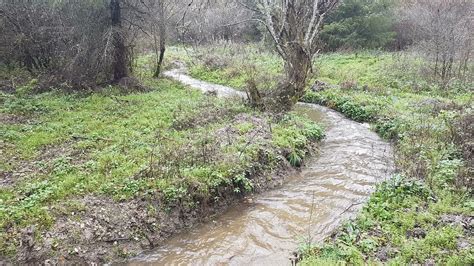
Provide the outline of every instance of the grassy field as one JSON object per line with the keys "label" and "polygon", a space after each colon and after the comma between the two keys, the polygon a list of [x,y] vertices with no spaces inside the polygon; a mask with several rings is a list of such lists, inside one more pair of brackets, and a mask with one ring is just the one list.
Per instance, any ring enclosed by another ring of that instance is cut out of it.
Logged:
{"label": "grassy field", "polygon": [[[356,264],[384,262],[395,265],[416,263],[464,265],[474,264],[473,229],[474,201],[472,195],[474,119],[472,83],[453,79],[447,88],[440,88],[423,71],[423,62],[407,53],[362,52],[349,54],[337,53],[320,55],[316,60],[312,81],[318,80],[327,83],[320,92],[308,91],[302,101],[323,104],[341,112],[350,118],[360,122],[369,122],[381,136],[392,141],[396,148],[396,161],[399,173],[389,181],[380,185],[358,217],[342,226],[333,236],[324,243],[301,247],[304,265]],[[255,47],[238,47],[231,48],[205,48],[194,52],[198,59],[192,61],[190,72],[194,77],[245,90],[247,79],[253,74],[263,90],[271,88],[278,81],[282,63],[278,57]]]}
{"label": "grassy field", "polygon": [[[437,96],[445,96],[449,98],[468,95],[472,87],[472,81],[468,82],[454,79],[449,82],[449,89],[440,89],[428,74],[429,68],[423,61],[415,55],[407,52],[396,52],[392,53],[377,51],[363,51],[356,53],[337,53],[321,54],[316,57],[309,84],[317,80],[345,88],[356,87],[369,87],[371,91],[380,90],[386,93],[410,92],[418,94]],[[274,53],[270,52],[270,48],[259,45],[230,44],[225,46],[205,46],[197,49],[174,47],[170,50],[168,60],[180,60],[186,62],[189,67],[189,72],[192,76],[218,84],[230,86],[237,89],[245,90],[247,80],[251,78],[256,79],[263,90],[272,88],[281,77],[283,69],[283,61]]]}
{"label": "grassy field", "polygon": [[[138,73],[149,90],[145,92],[127,93],[116,87],[106,87],[94,92],[68,93],[54,90],[38,94],[32,92],[34,80],[17,89],[15,93],[0,92],[1,177],[0,192],[0,258],[16,261],[63,257],[80,261],[81,256],[75,247],[83,244],[87,248],[88,242],[72,232],[60,237],[50,232],[60,225],[61,221],[86,221],[90,212],[96,211],[83,199],[91,197],[105,202],[98,210],[114,204],[127,204],[131,202],[151,202],[145,208],[151,216],[158,211],[166,213],[178,208],[189,211],[216,204],[220,201],[271,186],[256,177],[267,175],[288,162],[298,166],[312,144],[323,137],[321,128],[302,117],[290,114],[278,121],[269,115],[253,111],[239,101],[228,101],[205,95],[166,79],[156,80],[148,79],[143,71]],[[98,260],[115,259],[112,251],[124,256],[133,254],[110,243],[114,248],[110,248]],[[139,243],[144,237],[136,227],[129,237]],[[34,249],[24,251],[29,231]],[[102,239],[89,240],[91,246]],[[27,258],[19,257],[21,252],[26,252]],[[151,230],[158,234],[161,229]]]}

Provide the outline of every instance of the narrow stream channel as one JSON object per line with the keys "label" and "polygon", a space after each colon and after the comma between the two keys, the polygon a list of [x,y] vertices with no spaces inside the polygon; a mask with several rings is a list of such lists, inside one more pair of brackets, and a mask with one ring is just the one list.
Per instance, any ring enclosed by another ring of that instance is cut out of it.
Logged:
{"label": "narrow stream channel", "polygon": [[[288,182],[280,188],[259,194],[231,208],[212,222],[200,225],[186,232],[175,236],[164,243],[161,247],[134,258],[129,264],[136,265],[243,265],[290,265],[290,252],[296,250],[299,244],[310,237],[314,244],[326,237],[344,220],[354,215],[361,208],[363,203],[374,189],[376,184],[390,177],[393,169],[393,157],[390,145],[381,139],[365,125],[347,119],[338,113],[327,108],[312,104],[298,104],[297,110],[308,115],[311,119],[325,126],[326,138],[322,141],[320,154],[315,158],[306,161],[306,165],[299,174],[288,178]],[[190,86],[205,91],[216,90],[218,96],[242,96],[242,93],[226,87],[211,84],[191,78],[181,70],[173,70],[165,74]]]}

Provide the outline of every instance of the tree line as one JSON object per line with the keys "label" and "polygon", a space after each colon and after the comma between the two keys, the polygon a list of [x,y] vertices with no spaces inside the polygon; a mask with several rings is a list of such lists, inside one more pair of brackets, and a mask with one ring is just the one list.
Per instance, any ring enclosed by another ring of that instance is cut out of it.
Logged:
{"label": "tree line", "polygon": [[0,63],[7,68],[25,68],[31,73],[43,75],[53,85],[61,84],[71,89],[78,89],[110,83],[115,83],[128,76],[133,70],[133,58],[137,53],[151,50],[156,56],[153,69],[153,76],[158,77],[161,71],[167,44],[203,45],[220,40],[239,42],[265,42],[273,47],[285,62],[286,79],[281,82],[275,96],[288,104],[293,103],[302,95],[313,58],[318,53],[326,51],[372,49],[402,50],[415,47],[432,65],[432,74],[446,84],[452,77],[468,76],[472,47],[473,2],[467,0],[303,0],[83,0],[0,0]]}

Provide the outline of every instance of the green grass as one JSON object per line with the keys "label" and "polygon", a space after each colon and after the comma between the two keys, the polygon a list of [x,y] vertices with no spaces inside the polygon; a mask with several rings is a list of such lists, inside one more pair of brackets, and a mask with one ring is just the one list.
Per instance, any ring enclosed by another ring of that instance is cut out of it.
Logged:
{"label": "green grass", "polygon": [[[361,52],[321,54],[315,61],[313,75],[309,83],[319,80],[336,86],[317,93],[308,91],[301,101],[326,105],[359,122],[368,122],[379,135],[394,142],[399,175],[379,186],[359,216],[341,227],[334,238],[329,239],[323,244],[302,247],[303,265],[313,265],[378,264],[385,249],[387,264],[400,265],[431,262],[453,265],[468,265],[474,262],[472,229],[462,228],[458,225],[442,221],[448,216],[472,217],[474,210],[472,194],[472,159],[469,154],[469,139],[472,134],[472,127],[465,126],[471,123],[474,110],[472,102],[472,81],[453,80],[447,88],[440,87],[426,75],[426,63],[408,53]],[[248,76],[245,66],[255,68],[255,73],[263,73],[264,79],[257,79],[263,89],[271,87],[282,69],[281,59],[272,54],[261,52],[257,46],[245,46],[250,55],[242,55],[240,47],[230,49],[214,48],[212,56],[206,52],[209,48],[202,49],[190,72],[195,77],[242,89]],[[423,236],[415,237],[411,235],[412,230],[424,231]],[[472,243],[467,248],[457,247],[463,240]],[[298,155],[290,155],[290,160],[298,161]],[[220,64],[208,62],[226,62]]]}
{"label": "green grass", "polygon": [[[115,87],[108,87],[98,92],[86,93],[67,93],[53,90],[42,94],[27,93],[28,89],[16,94],[0,94],[0,116],[17,119],[0,125],[0,135],[2,142],[0,172],[21,174],[21,178],[13,177],[13,184],[0,188],[0,254],[4,256],[14,256],[19,245],[19,231],[34,225],[38,236],[52,226],[57,218],[57,208],[67,208],[69,200],[88,195],[102,196],[122,201],[138,198],[148,199],[152,194],[164,202],[163,209],[177,201],[196,207],[198,202],[211,202],[219,200],[219,192],[224,188],[240,194],[252,191],[254,186],[252,173],[261,174],[269,173],[280,164],[279,153],[285,151],[298,154],[303,157],[311,144],[322,138],[322,130],[307,119],[291,113],[276,123],[271,116],[253,111],[241,103],[205,96],[200,93],[165,79],[156,81],[147,78],[145,72],[141,72],[144,82],[152,90],[142,93],[124,93]],[[252,139],[256,127],[271,125],[273,129],[270,140]],[[229,140],[220,130],[228,127],[232,133]]]}

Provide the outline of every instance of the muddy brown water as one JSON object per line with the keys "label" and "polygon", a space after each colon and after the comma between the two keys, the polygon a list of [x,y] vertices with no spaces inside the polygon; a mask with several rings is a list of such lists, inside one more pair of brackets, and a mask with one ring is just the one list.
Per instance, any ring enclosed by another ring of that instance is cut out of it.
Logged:
{"label": "muddy brown water", "polygon": [[[143,254],[133,259],[129,264],[136,265],[290,265],[289,254],[309,239],[314,243],[320,242],[332,232],[341,222],[353,216],[362,206],[374,189],[376,184],[390,177],[393,170],[392,150],[389,144],[381,139],[365,125],[347,119],[338,113],[327,108],[312,104],[298,104],[297,110],[307,115],[313,120],[325,126],[326,137],[321,143],[319,155],[309,160],[298,174],[290,177],[282,187],[253,196],[234,206],[211,222],[197,226],[166,241],[161,247]],[[216,90],[219,96],[243,96],[242,93],[229,88],[196,80],[186,75],[183,70],[174,70],[166,73],[166,75],[205,92]]]}

